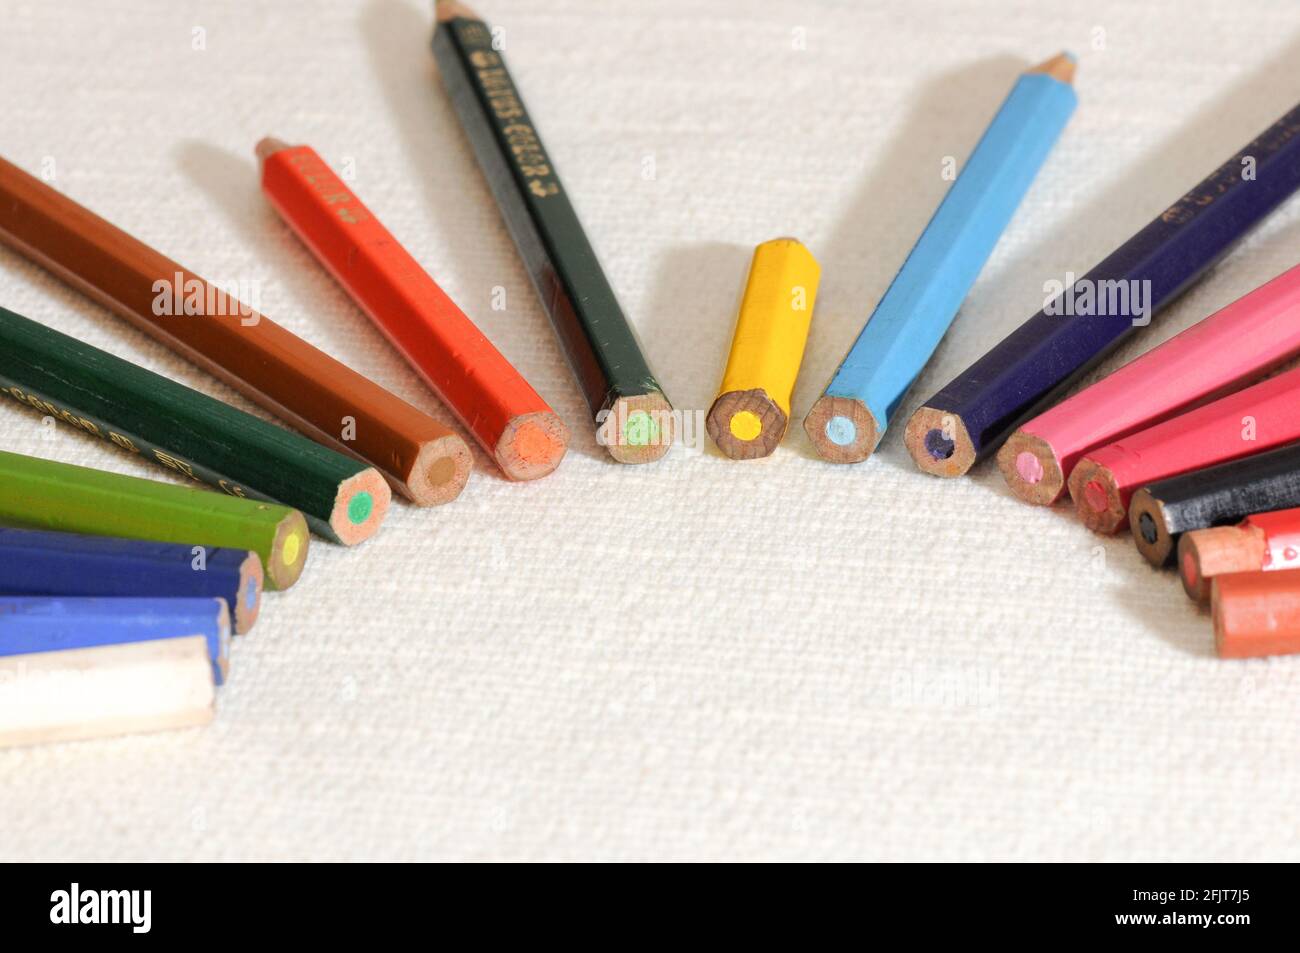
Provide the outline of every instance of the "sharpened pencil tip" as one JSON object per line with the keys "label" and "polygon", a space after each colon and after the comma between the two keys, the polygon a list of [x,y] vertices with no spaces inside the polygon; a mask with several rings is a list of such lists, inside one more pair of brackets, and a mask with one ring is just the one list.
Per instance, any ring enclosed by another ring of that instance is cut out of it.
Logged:
{"label": "sharpened pencil tip", "polygon": [[257,157],[260,163],[264,163],[270,156],[282,150],[290,148],[289,144],[277,138],[267,136],[263,138],[256,144],[255,151]]}
{"label": "sharpened pencil tip", "polygon": [[1071,52],[1064,51],[1025,72],[1033,74],[1045,74],[1067,85],[1072,85],[1077,66],[1077,59]]}

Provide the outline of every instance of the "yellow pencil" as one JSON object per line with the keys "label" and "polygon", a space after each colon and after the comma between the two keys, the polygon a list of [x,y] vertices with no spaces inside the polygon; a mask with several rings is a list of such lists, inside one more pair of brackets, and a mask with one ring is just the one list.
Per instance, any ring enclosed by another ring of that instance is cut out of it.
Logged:
{"label": "yellow pencil", "polygon": [[806,247],[793,238],[779,238],[760,244],[755,250],[720,391],[707,417],[707,431],[722,452],[732,459],[754,459],[770,455],[786,433],[790,414],[790,400],[807,341],[820,274],[820,266]]}

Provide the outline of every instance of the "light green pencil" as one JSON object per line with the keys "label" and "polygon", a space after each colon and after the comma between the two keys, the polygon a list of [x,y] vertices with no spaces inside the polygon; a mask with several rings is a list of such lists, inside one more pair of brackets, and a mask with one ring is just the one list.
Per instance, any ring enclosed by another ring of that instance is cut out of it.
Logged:
{"label": "light green pencil", "polygon": [[268,585],[284,590],[297,581],[305,564],[309,543],[308,527],[302,513],[289,507],[186,486],[178,486],[0,451],[0,524],[17,527],[250,550],[260,556]]}

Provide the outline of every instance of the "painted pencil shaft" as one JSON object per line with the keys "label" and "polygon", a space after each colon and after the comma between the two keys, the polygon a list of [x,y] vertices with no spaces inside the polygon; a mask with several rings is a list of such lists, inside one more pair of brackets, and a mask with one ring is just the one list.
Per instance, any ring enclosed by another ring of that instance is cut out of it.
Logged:
{"label": "painted pencil shaft", "polygon": [[874,450],[901,401],[934,352],[1078,104],[1073,87],[1074,59],[1063,53],[1021,75],[824,392],[804,422],[817,453],[830,462],[851,463],[866,459]]}
{"label": "painted pencil shaft", "polygon": [[1236,526],[1219,526],[1185,533],[1179,540],[1177,563],[1184,588],[1190,598],[1203,604],[1209,603],[1211,581],[1214,577],[1238,572],[1271,571],[1300,568],[1300,509],[1291,509],[1253,515]]}
{"label": "painted pencil shaft", "polygon": [[259,144],[263,191],[277,212],[502,469],[511,479],[532,480],[551,473],[564,455],[568,431],[551,408],[313,149],[268,139]]}
{"label": "painted pencil shaft", "polygon": [[1153,566],[1164,566],[1172,559],[1182,533],[1239,521],[1252,514],[1300,506],[1300,443],[1283,447],[1158,481],[1140,489],[1133,496],[1129,511],[1129,524],[1137,549]]}
{"label": "painted pencil shaft", "polygon": [[268,586],[283,590],[298,580],[306,559],[310,540],[305,520],[299,512],[280,505],[244,499],[189,486],[177,486],[0,451],[0,525],[77,533],[250,550],[260,557]]}
{"label": "painted pencil shaft", "polygon": [[1265,374],[1300,352],[1300,269],[1298,265],[1021,426],[998,452],[998,464],[1010,488],[1025,502],[1048,505],[1059,499],[1075,466],[1085,453],[1167,419],[1202,401],[1228,392]]}
{"label": "painted pencil shaft", "polygon": [[302,511],[313,530],[331,541],[354,544],[375,533],[387,513],[391,491],[377,470],[210,397],[0,307],[0,390],[22,403],[157,464],[235,496],[277,502]]}
{"label": "painted pencil shaft", "polygon": [[224,599],[158,598],[107,598],[85,597],[58,598],[0,595],[0,657],[88,648],[199,635],[205,639],[217,684],[223,684],[229,668],[230,617]]}
{"label": "painted pencil shaft", "polygon": [[927,401],[909,420],[905,440],[917,467],[938,476],[957,477],[995,451],[1018,426],[1046,408],[1122,343],[1140,330],[1300,186],[1300,109],[1298,105],[1110,255]]}
{"label": "painted pencil shaft", "polygon": [[760,244],[755,250],[721,387],[706,420],[711,438],[726,455],[734,459],[750,459],[768,456],[783,439],[790,416],[790,401],[808,337],[821,270],[809,250],[794,239],[782,238]]}
{"label": "painted pencil shaft", "polygon": [[35,596],[221,598],[230,606],[233,631],[242,635],[252,627],[259,613],[264,576],[260,559],[252,551],[68,533],[34,531],[0,527],[0,594]]}
{"label": "painted pencil shaft", "polygon": [[1081,520],[1092,530],[1102,533],[1113,533],[1127,525],[1129,502],[1138,488],[1175,475],[1262,452],[1300,439],[1300,367],[1269,379],[1089,452],[1075,467],[1069,480],[1069,490]]}
{"label": "painted pencil shaft", "polygon": [[463,440],[444,426],[321,351],[12,164],[0,159],[0,239],[318,442],[377,467],[397,490],[423,506],[448,502],[458,495],[468,477],[472,456]]}
{"label": "painted pencil shaft", "polygon": [[494,50],[490,28],[461,4],[440,3],[432,49],[454,107],[590,409],[600,443],[621,463],[641,463],[659,459],[674,439],[671,408],[651,370],[608,281],[500,53]]}
{"label": "painted pencil shaft", "polygon": [[1211,583],[1211,608],[1217,652],[1222,658],[1248,658],[1300,653],[1300,569],[1272,573],[1252,572],[1219,575]]}
{"label": "painted pencil shaft", "polygon": [[215,699],[215,687],[208,645],[203,636],[192,636],[20,655],[0,658],[0,747],[85,739],[198,726],[212,721]]}

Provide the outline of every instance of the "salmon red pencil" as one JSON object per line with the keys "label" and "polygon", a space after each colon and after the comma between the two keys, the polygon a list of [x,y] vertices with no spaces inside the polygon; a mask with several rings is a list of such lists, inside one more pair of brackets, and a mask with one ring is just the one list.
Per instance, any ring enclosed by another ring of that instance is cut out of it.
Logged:
{"label": "salmon red pencil", "polygon": [[518,480],[538,479],[556,469],[566,450],[568,433],[561,419],[313,149],[266,138],[256,146],[262,165],[262,189],[273,207],[400,353],[453,412],[508,477]]}
{"label": "salmon red pencil", "polygon": [[1233,573],[1286,570],[1300,568],[1300,507],[1270,512],[1254,514],[1236,526],[1220,526],[1197,530],[1184,534],[1178,543],[1178,565],[1184,588],[1190,598],[1203,604],[1209,604],[1211,583],[1214,577]]}
{"label": "salmon red pencil", "polygon": [[1127,525],[1129,504],[1135,492],[1153,481],[1269,450],[1300,438],[1300,370],[1299,367],[1090,452],[1075,467],[1067,483],[1077,511],[1084,524],[1098,533],[1112,533]]}
{"label": "salmon red pencil", "polygon": [[1211,610],[1218,656],[1225,658],[1247,658],[1300,653],[1300,569],[1277,572],[1247,572],[1218,576],[1212,582]]}
{"label": "salmon red pencil", "polygon": [[1046,505],[1056,502],[1066,491],[1066,480],[1086,452],[1171,417],[1203,400],[1226,393],[1260,377],[1300,352],[1300,266],[1296,266],[1021,426],[1002,447],[997,456],[998,465],[1011,490],[1025,502]]}

